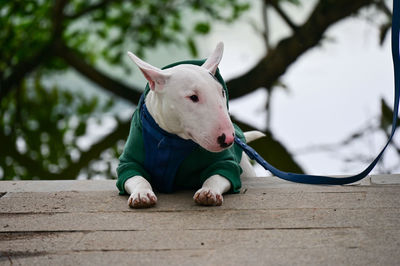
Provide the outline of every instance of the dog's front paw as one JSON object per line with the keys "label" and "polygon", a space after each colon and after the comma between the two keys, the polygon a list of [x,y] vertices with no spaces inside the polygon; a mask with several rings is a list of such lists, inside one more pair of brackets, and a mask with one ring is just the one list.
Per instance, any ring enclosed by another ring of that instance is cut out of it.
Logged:
{"label": "dog's front paw", "polygon": [[154,206],[157,202],[157,198],[152,190],[146,189],[144,190],[136,191],[131,194],[128,200],[128,205],[132,208],[148,208]]}
{"label": "dog's front paw", "polygon": [[210,206],[221,206],[223,202],[223,196],[219,193],[215,192],[213,189],[207,188],[200,188],[195,194],[193,198],[196,203],[201,205]]}

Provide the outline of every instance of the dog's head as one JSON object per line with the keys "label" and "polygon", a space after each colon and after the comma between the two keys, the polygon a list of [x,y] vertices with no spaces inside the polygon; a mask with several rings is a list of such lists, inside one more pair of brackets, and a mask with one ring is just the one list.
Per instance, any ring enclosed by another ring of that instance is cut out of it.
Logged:
{"label": "dog's head", "polygon": [[219,43],[213,53],[205,62],[202,66],[187,64],[182,64],[163,70],[155,67],[143,61],[133,54],[128,52],[129,56],[137,65],[149,83],[150,91],[146,98],[146,104],[151,114],[160,127],[169,132],[177,135],[185,139],[191,139],[205,149],[214,152],[219,152],[231,146],[234,141],[235,131],[229,116],[227,108],[225,91],[222,86],[215,77],[216,72],[223,53],[223,43]]}

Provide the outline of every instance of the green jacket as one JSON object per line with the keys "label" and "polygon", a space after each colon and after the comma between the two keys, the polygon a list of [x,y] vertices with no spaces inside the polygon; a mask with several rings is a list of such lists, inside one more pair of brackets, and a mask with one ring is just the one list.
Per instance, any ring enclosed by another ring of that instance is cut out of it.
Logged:
{"label": "green jacket", "polygon": [[[217,153],[210,152],[197,145],[195,149],[183,160],[176,173],[173,183],[174,190],[185,189],[199,189],[207,178],[213,175],[218,174],[228,179],[231,184],[231,193],[238,193],[241,187],[240,175],[242,171],[240,164],[242,154],[242,150],[236,143],[231,147],[221,152]],[[142,102],[140,102],[133,115],[131,123],[130,132],[122,154],[120,157],[120,162],[117,169],[118,179],[116,184],[121,194],[126,194],[124,187],[126,180],[137,175],[142,176],[152,184],[152,178],[144,166],[145,156],[145,151],[143,139],[142,124],[140,117],[140,110]],[[164,68],[168,68],[180,64],[193,64],[200,65],[205,61],[201,60],[195,60],[175,63]],[[226,91],[226,95],[228,96],[226,84],[217,70],[216,77]],[[235,134],[244,141],[243,133],[235,124]],[[147,95],[149,88],[147,84],[144,95]],[[157,162],[154,162],[154,167],[157,167]]]}

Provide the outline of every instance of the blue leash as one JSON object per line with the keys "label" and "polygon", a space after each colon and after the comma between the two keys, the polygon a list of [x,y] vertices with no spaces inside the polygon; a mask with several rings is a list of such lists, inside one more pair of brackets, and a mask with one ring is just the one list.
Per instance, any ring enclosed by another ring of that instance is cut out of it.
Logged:
{"label": "blue leash", "polygon": [[276,168],[267,162],[252,148],[246,144],[237,137],[235,137],[235,143],[238,144],[249,157],[251,159],[256,161],[267,170],[271,172],[274,175],[282,179],[298,183],[311,184],[334,185],[342,185],[356,182],[366,177],[372,170],[380,159],[388,145],[390,144],[395,133],[398,116],[400,92],[400,54],[399,50],[400,28],[400,0],[394,0],[393,3],[392,28],[392,56],[394,68],[394,108],[392,126],[391,134],[386,144],[373,162],[362,172],[356,175],[342,178],[336,178],[325,176],[312,175],[291,173],[282,171]]}

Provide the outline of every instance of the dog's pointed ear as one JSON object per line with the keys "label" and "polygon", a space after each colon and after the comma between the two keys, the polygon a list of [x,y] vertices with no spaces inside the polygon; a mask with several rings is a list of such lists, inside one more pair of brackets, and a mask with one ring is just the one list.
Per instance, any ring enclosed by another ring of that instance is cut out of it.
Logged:
{"label": "dog's pointed ear", "polygon": [[216,47],[214,51],[211,55],[205,62],[202,66],[203,67],[207,69],[208,71],[214,75],[215,75],[217,69],[220,62],[222,58],[224,46],[223,42],[219,42]]}
{"label": "dog's pointed ear", "polygon": [[139,68],[143,74],[146,79],[148,80],[150,89],[154,91],[157,90],[162,90],[163,87],[167,80],[169,76],[162,70],[158,68],[153,66],[142,60],[132,53],[128,51],[128,56],[132,59]]}

